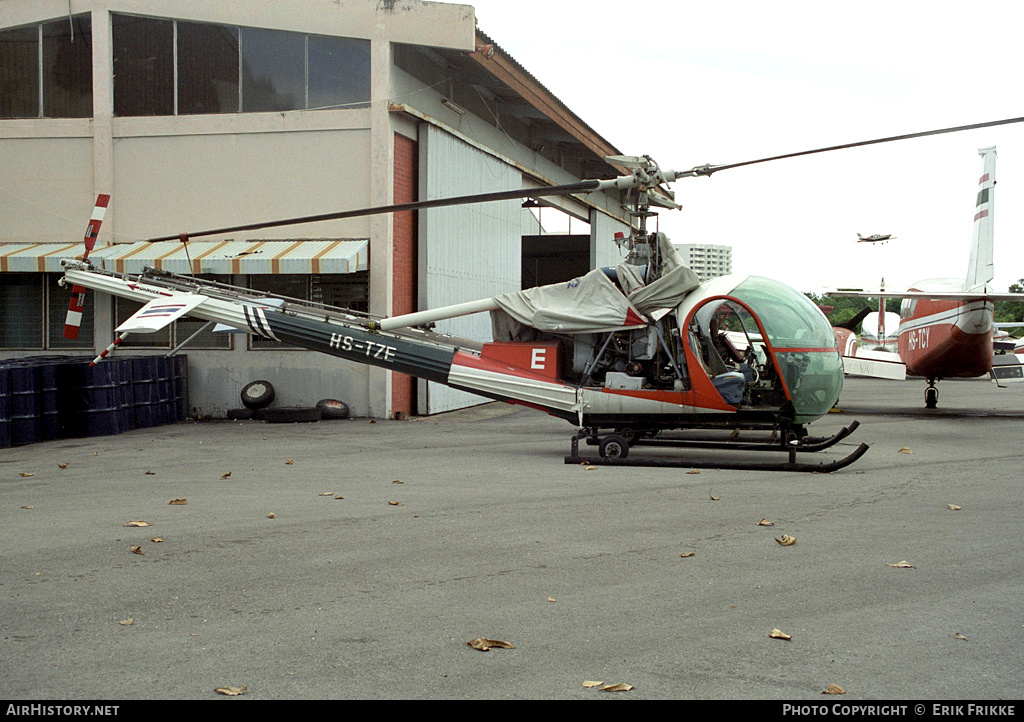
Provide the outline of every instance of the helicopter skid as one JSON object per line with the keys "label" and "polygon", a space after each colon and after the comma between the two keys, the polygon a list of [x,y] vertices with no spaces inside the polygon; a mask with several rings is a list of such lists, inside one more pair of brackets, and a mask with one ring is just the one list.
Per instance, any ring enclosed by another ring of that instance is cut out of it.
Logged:
{"label": "helicopter skid", "polygon": [[[826,437],[805,437],[787,442],[768,439],[761,441],[717,440],[675,437],[640,438],[630,443],[630,447],[639,446],[659,446],[683,448],[697,448],[735,450],[813,452],[823,450],[832,446],[852,434],[859,427],[859,422],[855,421],[832,436]],[[588,437],[587,444],[598,445],[599,441]]]}
{"label": "helicopter skid", "polygon": [[[845,457],[822,463],[797,462],[796,453],[817,452],[830,447],[849,436],[860,425],[856,421],[829,437],[806,437],[785,443],[776,440],[754,441],[720,441],[701,439],[669,438],[637,438],[629,442],[622,436],[614,434],[598,437],[589,430],[582,430],[571,438],[571,454],[564,458],[565,464],[582,464],[674,468],[812,472],[827,473],[839,470],[853,463],[866,453],[869,447],[863,443]],[[787,461],[736,461],[725,459],[710,459],[631,457],[628,452],[634,446],[654,446],[735,451],[784,451],[788,453]],[[600,446],[600,453],[596,456],[580,456],[578,441],[585,437],[588,444]]]}

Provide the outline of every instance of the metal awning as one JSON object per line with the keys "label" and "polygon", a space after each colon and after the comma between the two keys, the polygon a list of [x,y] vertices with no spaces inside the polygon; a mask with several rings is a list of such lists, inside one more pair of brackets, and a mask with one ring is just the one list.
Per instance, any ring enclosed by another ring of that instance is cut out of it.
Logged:
{"label": "metal awning", "polygon": [[[140,242],[94,248],[89,260],[105,270],[133,274],[141,273],[145,267],[183,274],[345,274],[368,270],[368,239],[321,239],[317,240],[217,241],[188,241],[187,248],[180,241]],[[83,250],[82,242],[70,244],[39,243],[33,244],[0,244],[0,272],[62,272],[60,261],[65,258],[81,258]]]}
{"label": "metal awning", "polygon": [[67,258],[81,258],[84,252],[84,246],[82,240],[75,243],[0,243],[0,272],[63,272],[61,260]]}

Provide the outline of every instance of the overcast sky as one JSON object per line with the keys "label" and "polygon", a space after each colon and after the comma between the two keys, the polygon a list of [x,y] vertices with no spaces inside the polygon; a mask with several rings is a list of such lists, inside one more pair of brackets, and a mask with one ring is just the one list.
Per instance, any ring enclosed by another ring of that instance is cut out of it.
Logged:
{"label": "overcast sky", "polygon": [[[663,167],[680,170],[706,163],[722,164],[888,136],[1024,116],[1019,45],[1023,9],[1019,2],[949,3],[862,0],[855,3],[764,1],[631,3],[588,0],[476,0],[477,25],[622,154],[653,156]],[[921,278],[965,276],[981,160],[977,149],[994,144],[998,150],[995,231],[996,287],[1002,290],[1024,275],[1024,123],[848,150],[725,171],[708,178],[684,179],[673,184],[683,211],[662,211],[656,223],[676,241],[732,245],[734,271],[771,276],[805,291],[857,284],[876,288],[883,275],[888,289],[905,288]],[[858,234],[891,233],[897,238],[882,247],[856,243]]]}

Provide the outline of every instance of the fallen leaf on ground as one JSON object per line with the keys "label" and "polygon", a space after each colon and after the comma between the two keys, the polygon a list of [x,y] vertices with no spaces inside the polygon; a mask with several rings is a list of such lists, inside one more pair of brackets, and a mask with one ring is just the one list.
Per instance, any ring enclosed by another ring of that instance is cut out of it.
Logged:
{"label": "fallen leaf on ground", "polygon": [[165,540],[164,539],[160,537],[154,537],[150,540],[155,543],[161,543]]}
{"label": "fallen leaf on ground", "polygon": [[762,518],[757,524],[757,525],[762,526],[774,526],[773,522],[768,521],[766,518]]}
{"label": "fallen leaf on ground", "polygon": [[685,473],[689,474],[700,474],[700,471],[698,470],[690,470]]}
{"label": "fallen leaf on ground", "polygon": [[894,564],[892,563],[887,563],[887,566],[897,568],[916,568],[912,564],[907,561],[903,560]]}
{"label": "fallen leaf on ground", "polygon": [[549,596],[547,599],[548,602],[554,603],[556,600],[552,597]]}
{"label": "fallen leaf on ground", "polygon": [[388,504],[393,506],[397,506],[401,505],[401,502],[395,501],[389,501]]}
{"label": "fallen leaf on ground", "polygon": [[155,472],[151,471],[147,471],[146,470],[145,475],[155,475]]}
{"label": "fallen leaf on ground", "polygon": [[130,521],[123,526],[128,527],[147,527],[152,525],[148,522],[142,521]]}
{"label": "fallen leaf on ground", "polygon": [[791,640],[791,635],[789,635],[776,628],[773,628],[768,635],[772,638],[787,640]]}
{"label": "fallen leaf on ground", "polygon": [[392,483],[395,484],[404,484],[404,481],[398,480],[393,480]]}
{"label": "fallen leaf on ground", "polygon": [[709,498],[716,501],[721,499],[721,497],[719,496],[715,496],[713,495],[711,490],[709,488]]}
{"label": "fallen leaf on ground", "polygon": [[294,463],[292,459],[287,459],[285,462],[286,465],[293,465],[293,463]]}
{"label": "fallen leaf on ground", "polygon": [[134,624],[134,622],[132,618],[128,618],[119,622],[120,625],[125,626],[129,626]]}
{"label": "fallen leaf on ground", "polygon": [[236,696],[245,694],[247,690],[246,686],[242,685],[237,687],[217,687],[214,691],[221,694],[229,696]]}
{"label": "fallen leaf on ground", "polygon": [[909,454],[914,454],[914,452],[907,447],[905,445],[904,447],[899,448],[898,453]]}
{"label": "fallen leaf on ground", "polygon": [[951,510],[955,511],[957,510],[961,510],[962,508],[961,506],[953,504],[947,504],[947,507]]}
{"label": "fallen leaf on ground", "polygon": [[21,472],[18,474],[22,477],[30,477],[34,476],[34,473],[26,472]]}
{"label": "fallen leaf on ground", "polygon": [[583,681],[583,688],[591,688],[600,686],[604,684],[602,681]]}
{"label": "fallen leaf on ground", "polygon": [[187,499],[181,498],[177,499],[174,499],[169,502],[169,505],[183,505],[187,504]]}
{"label": "fallen leaf on ground", "polygon": [[695,553],[691,551],[692,552],[686,552],[679,555],[683,558],[687,558],[692,557],[696,554]]}
{"label": "fallen leaf on ground", "polygon": [[508,643],[502,641],[482,638],[477,638],[466,643],[473,648],[482,651],[487,651],[492,648],[509,649],[514,649],[514,646]]}
{"label": "fallen leaf on ground", "polygon": [[829,684],[826,690],[823,691],[822,694],[845,694],[845,690],[841,687],[837,685],[833,684]]}
{"label": "fallen leaf on ground", "polygon": [[19,508],[26,509],[34,509],[34,506],[30,505],[24,505]]}
{"label": "fallen leaf on ground", "polygon": [[231,476],[232,472],[229,471],[221,475],[220,479],[223,480],[228,478]]}
{"label": "fallen leaf on ground", "polygon": [[588,465],[584,467],[586,471],[595,470],[597,467],[593,465]]}
{"label": "fallen leaf on ground", "polygon": [[319,496],[332,496],[335,494],[332,492],[322,492],[324,493],[320,493]]}
{"label": "fallen leaf on ground", "polygon": [[634,686],[624,683],[618,683],[600,687],[600,691],[612,692],[627,691],[632,690]]}
{"label": "fallen leaf on ground", "polygon": [[69,462],[64,462],[66,463],[59,463],[57,464],[60,469],[65,469],[69,466]]}
{"label": "fallen leaf on ground", "polygon": [[274,513],[268,513],[267,516],[267,518],[271,519],[275,519],[276,518],[276,514]]}
{"label": "fallen leaf on ground", "polygon": [[782,534],[780,538],[776,538],[775,540],[778,544],[783,546],[787,546],[795,544],[796,538],[786,534]]}
{"label": "fallen leaf on ground", "polygon": [[140,546],[135,545],[131,547],[131,552],[139,555],[143,555],[145,553],[144,552]]}
{"label": "fallen leaf on ground", "polygon": [[967,640],[968,638],[964,635],[960,633],[955,633],[953,638],[960,640]]}

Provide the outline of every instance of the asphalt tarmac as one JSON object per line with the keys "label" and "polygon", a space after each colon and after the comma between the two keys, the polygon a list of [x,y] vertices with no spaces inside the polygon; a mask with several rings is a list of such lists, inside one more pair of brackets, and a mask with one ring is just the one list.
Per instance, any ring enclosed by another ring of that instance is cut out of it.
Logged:
{"label": "asphalt tarmac", "polygon": [[[572,426],[533,411],[495,404],[436,417],[397,421],[350,420],[292,424],[223,421],[189,422],[98,438],[55,441],[0,450],[0,700],[226,700],[217,688],[245,688],[245,699],[635,699],[774,700],[817,705],[876,700],[1011,700],[1024,698],[1024,570],[1021,535],[1024,385],[999,390],[987,380],[942,381],[938,410],[923,409],[923,382],[848,379],[837,412],[811,425],[813,435],[827,435],[857,419],[861,428],[823,456],[843,455],[863,441],[872,447],[856,464],[832,474],[565,465]],[[512,646],[479,651],[468,644],[482,637]],[[628,685],[624,691],[606,691],[590,682]],[[822,695],[833,684],[846,694]]]}

